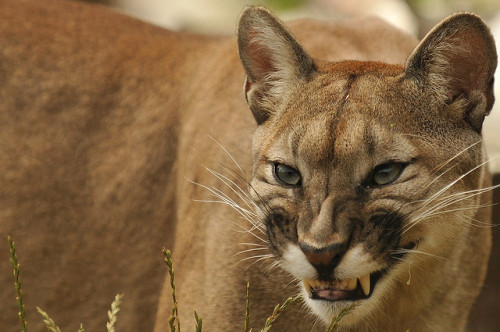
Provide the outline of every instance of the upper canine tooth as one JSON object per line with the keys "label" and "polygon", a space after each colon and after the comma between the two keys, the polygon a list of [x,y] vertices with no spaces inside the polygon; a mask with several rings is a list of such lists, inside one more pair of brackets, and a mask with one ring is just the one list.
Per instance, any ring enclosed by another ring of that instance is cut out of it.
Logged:
{"label": "upper canine tooth", "polygon": [[304,279],[303,282],[304,287],[310,297],[312,294],[311,289],[310,280],[308,280]]}
{"label": "upper canine tooth", "polygon": [[363,292],[366,296],[368,296],[370,292],[370,274],[368,274],[358,279],[362,288]]}

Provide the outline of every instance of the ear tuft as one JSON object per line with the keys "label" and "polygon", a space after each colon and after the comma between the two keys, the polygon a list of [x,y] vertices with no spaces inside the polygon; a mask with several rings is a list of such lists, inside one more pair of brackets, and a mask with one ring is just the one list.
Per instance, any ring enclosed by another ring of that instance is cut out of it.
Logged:
{"label": "ear tuft", "polygon": [[275,17],[271,12],[262,7],[247,7],[241,15],[238,26],[238,44],[239,56],[247,75],[247,79],[245,83],[245,94],[250,108],[259,125],[265,122],[273,113],[277,105],[287,92],[298,80],[306,78],[314,71],[314,64],[312,60],[280,20]]}
{"label": "ear tuft", "polygon": [[408,59],[406,65],[406,75],[415,79],[429,94],[430,102],[442,107],[458,101],[465,101],[466,107],[456,116],[461,116],[472,125],[474,129],[480,131],[484,117],[489,113],[494,103],[493,86],[493,78],[497,62],[497,56],[494,41],[488,28],[478,16],[466,13],[460,13],[446,19],[433,29],[422,41]]}

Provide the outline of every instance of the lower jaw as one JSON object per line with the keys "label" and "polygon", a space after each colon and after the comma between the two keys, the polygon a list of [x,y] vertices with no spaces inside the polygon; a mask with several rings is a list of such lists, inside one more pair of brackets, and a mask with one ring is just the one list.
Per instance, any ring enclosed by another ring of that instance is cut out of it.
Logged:
{"label": "lower jaw", "polygon": [[337,327],[334,331],[341,330],[357,331],[356,327],[359,327],[359,324],[366,315],[367,311],[370,307],[366,307],[364,303],[367,300],[347,301],[337,301],[315,300],[308,298],[305,301],[310,312],[320,320],[325,328],[325,330],[333,325]]}

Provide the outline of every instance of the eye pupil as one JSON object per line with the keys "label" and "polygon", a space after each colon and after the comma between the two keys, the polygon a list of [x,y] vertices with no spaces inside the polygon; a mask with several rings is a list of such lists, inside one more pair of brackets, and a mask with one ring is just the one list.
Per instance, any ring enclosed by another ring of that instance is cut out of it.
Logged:
{"label": "eye pupil", "polygon": [[373,172],[373,176],[372,180],[373,184],[379,186],[388,184],[396,180],[400,175],[403,169],[403,164],[399,163],[386,163],[388,164],[383,164],[376,167]]}
{"label": "eye pupil", "polygon": [[284,184],[289,185],[295,186],[299,185],[301,180],[301,176],[299,172],[295,169],[289,166],[283,164],[277,163],[275,163],[274,168],[274,175],[278,181]]}

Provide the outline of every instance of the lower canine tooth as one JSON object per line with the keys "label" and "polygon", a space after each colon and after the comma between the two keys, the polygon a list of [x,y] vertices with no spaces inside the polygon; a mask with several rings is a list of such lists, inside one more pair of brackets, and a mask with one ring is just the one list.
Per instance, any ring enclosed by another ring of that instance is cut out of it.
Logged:
{"label": "lower canine tooth", "polygon": [[366,296],[368,296],[370,292],[370,274],[368,274],[358,279],[362,288],[363,292]]}

